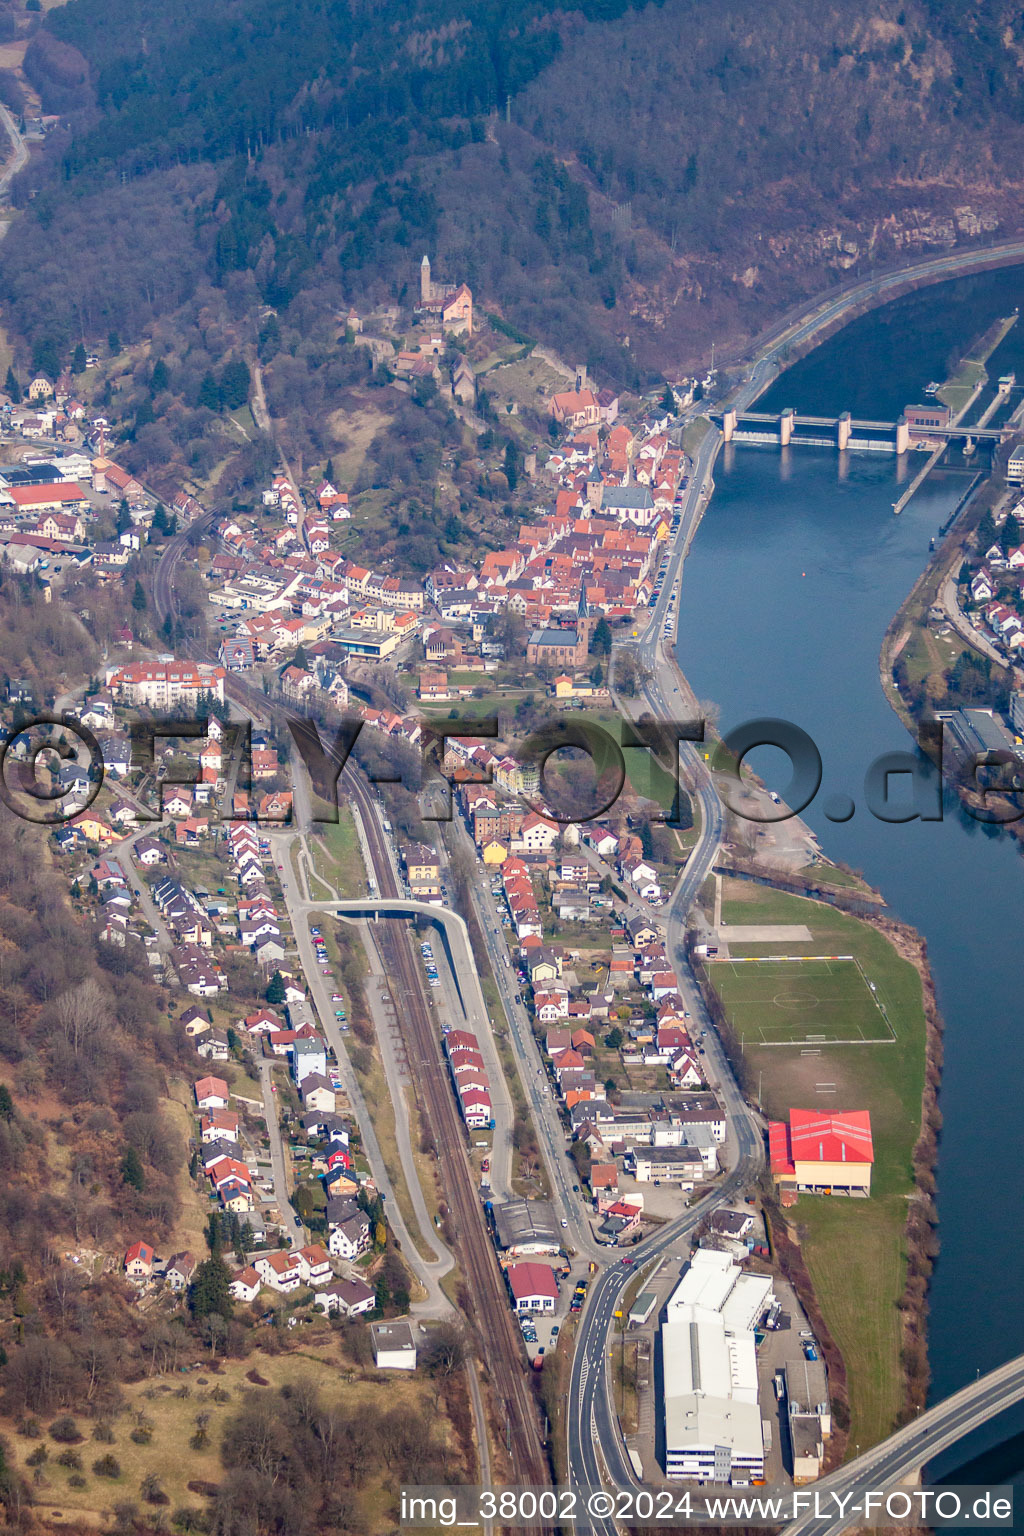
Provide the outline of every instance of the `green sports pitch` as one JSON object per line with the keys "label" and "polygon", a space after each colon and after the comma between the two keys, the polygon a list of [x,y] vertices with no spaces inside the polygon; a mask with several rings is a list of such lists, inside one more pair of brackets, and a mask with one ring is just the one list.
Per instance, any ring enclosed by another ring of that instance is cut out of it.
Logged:
{"label": "green sports pitch", "polygon": [[894,1039],[883,1002],[873,990],[856,959],[850,956],[711,961],[710,977],[735,1032],[745,1046],[820,1046],[829,1044],[886,1042]]}

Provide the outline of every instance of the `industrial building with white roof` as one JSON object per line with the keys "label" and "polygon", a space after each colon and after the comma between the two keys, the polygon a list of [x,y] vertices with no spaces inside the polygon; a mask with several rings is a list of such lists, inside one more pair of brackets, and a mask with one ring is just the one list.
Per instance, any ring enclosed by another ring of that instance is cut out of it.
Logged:
{"label": "industrial building with white roof", "polygon": [[774,1299],[771,1277],[744,1273],[727,1253],[698,1249],[669,1300],[662,1335],[664,1369],[665,1467],[667,1477],[703,1483],[715,1482],[743,1485],[764,1480],[764,1445],[758,1386],[754,1328]]}

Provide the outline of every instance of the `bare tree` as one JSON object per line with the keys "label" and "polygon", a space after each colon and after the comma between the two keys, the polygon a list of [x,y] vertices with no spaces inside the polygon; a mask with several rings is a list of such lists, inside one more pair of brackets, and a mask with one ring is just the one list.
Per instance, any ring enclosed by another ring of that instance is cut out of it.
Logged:
{"label": "bare tree", "polygon": [[100,985],[94,978],[88,978],[77,986],[61,994],[56,1001],[57,1022],[65,1040],[77,1056],[86,1040],[92,1037],[104,1026],[111,1016],[110,1002]]}

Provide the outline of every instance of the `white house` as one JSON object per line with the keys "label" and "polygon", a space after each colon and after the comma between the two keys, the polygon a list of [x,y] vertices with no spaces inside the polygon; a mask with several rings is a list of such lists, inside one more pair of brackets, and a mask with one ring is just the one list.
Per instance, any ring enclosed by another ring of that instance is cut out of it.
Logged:
{"label": "white house", "polygon": [[287,1251],[283,1251],[259,1258],[255,1262],[254,1267],[266,1285],[282,1293],[288,1293],[297,1289],[302,1283],[302,1274],[297,1255]]}
{"label": "white house", "polygon": [[353,1260],[368,1247],[370,1242],[369,1223],[364,1214],[352,1217],[332,1229],[329,1235],[328,1246],[330,1254],[344,1259]]}
{"label": "white house", "polygon": [[196,1268],[196,1260],[190,1252],[183,1252],[174,1256],[171,1260],[165,1274],[166,1281],[171,1290],[177,1293],[183,1292],[190,1282]]}
{"label": "white house", "polygon": [[235,1272],[229,1285],[229,1291],[234,1299],[244,1302],[250,1302],[255,1299],[258,1294],[262,1284],[260,1275],[254,1267],[248,1266]]}
{"label": "white house", "polygon": [[415,1370],[417,1361],[416,1343],[409,1323],[404,1321],[371,1324],[371,1331],[376,1369]]}
{"label": "white house", "polygon": [[202,1110],[207,1111],[226,1108],[228,1103],[228,1084],[224,1080],[211,1076],[199,1080],[194,1084],[194,1089],[197,1106]]}
{"label": "white house", "polygon": [[301,1277],[305,1284],[314,1287],[326,1284],[334,1277],[327,1252],[319,1245],[310,1245],[297,1251],[293,1256],[298,1263]]}
{"label": "white house", "polygon": [[349,1317],[357,1316],[374,1310],[376,1302],[375,1292],[360,1279],[340,1279],[319,1289],[314,1299],[314,1306],[329,1314],[335,1312],[342,1316]]}
{"label": "white house", "polygon": [[293,1076],[297,1084],[301,1085],[304,1080],[311,1075],[315,1074],[323,1078],[327,1078],[326,1049],[324,1042],[319,1038],[302,1037],[294,1041],[290,1049]]}

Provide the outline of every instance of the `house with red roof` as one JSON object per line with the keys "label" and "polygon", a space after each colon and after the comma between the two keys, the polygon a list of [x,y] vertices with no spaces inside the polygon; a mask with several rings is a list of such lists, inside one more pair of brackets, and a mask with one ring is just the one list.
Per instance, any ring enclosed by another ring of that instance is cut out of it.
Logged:
{"label": "house with red roof", "polygon": [[154,1259],[154,1251],[152,1247],[144,1242],[138,1240],[126,1253],[124,1261],[125,1274],[128,1279],[136,1281],[142,1281],[149,1278],[152,1274]]}
{"label": "house with red roof", "polygon": [[488,1092],[473,1088],[468,1088],[465,1093],[459,1094],[465,1124],[471,1129],[487,1128],[494,1114]]}
{"label": "house with red roof", "polygon": [[782,1193],[794,1197],[800,1193],[839,1194],[866,1197],[870,1195],[873,1146],[869,1111],[864,1110],[833,1113],[793,1108],[788,1122],[769,1122],[769,1147],[771,1171]]}
{"label": "house with red roof", "polygon": [[618,1170],[614,1163],[605,1164],[597,1163],[592,1163],[589,1176],[589,1181],[592,1192],[596,1195],[598,1191],[615,1191],[618,1187]]}
{"label": "house with red roof", "polygon": [[558,1300],[558,1287],[556,1277],[550,1265],[528,1260],[507,1265],[505,1274],[516,1312],[555,1312]]}
{"label": "house with red roof", "polygon": [[214,1076],[208,1076],[197,1081],[194,1086],[195,1097],[197,1106],[203,1110],[227,1109],[229,1093],[227,1081]]}
{"label": "house with red roof", "polygon": [[253,1266],[261,1278],[262,1282],[274,1290],[285,1293],[298,1289],[302,1283],[302,1263],[297,1253],[279,1252],[257,1258]]}

